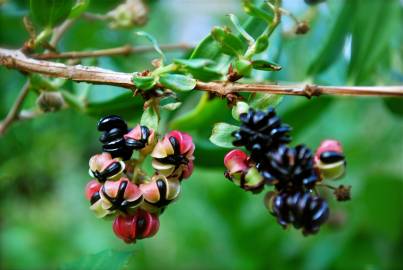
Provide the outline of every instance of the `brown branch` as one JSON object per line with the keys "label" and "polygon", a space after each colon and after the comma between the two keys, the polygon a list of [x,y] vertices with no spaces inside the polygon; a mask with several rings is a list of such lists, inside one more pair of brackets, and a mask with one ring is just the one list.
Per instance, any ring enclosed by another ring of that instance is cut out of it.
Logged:
{"label": "brown branch", "polygon": [[[138,46],[134,47],[129,45],[114,48],[104,49],[89,51],[75,51],[59,53],[52,52],[48,53],[30,55],[36,59],[46,60],[53,59],[76,59],[94,57],[110,56],[119,55],[127,55],[137,53],[149,52],[154,50],[154,46]],[[165,51],[180,50],[188,50],[194,47],[184,43],[179,44],[171,44],[161,45],[160,48]]]}
{"label": "brown branch", "polygon": [[23,86],[20,92],[20,93],[12,107],[6,117],[0,125],[0,135],[2,135],[13,122],[19,118],[19,113],[23,104],[24,101],[29,91],[30,87],[30,80],[28,79]]}
{"label": "brown branch", "polygon": [[[96,67],[84,66],[80,65],[70,66],[64,64],[29,58],[19,51],[0,48],[0,65],[10,68],[30,73],[37,73],[48,76],[69,79],[78,82],[83,82],[116,86],[129,89],[135,89],[132,79],[133,74],[113,71]],[[194,90],[208,91],[220,95],[226,95],[231,93],[248,92],[256,92],[274,94],[290,95],[305,96],[309,98],[314,96],[327,95],[371,96],[380,96],[403,97],[403,86],[355,87],[357,86],[321,86],[301,84],[289,85],[255,84],[229,83],[225,81],[209,82],[207,83],[198,81]]]}

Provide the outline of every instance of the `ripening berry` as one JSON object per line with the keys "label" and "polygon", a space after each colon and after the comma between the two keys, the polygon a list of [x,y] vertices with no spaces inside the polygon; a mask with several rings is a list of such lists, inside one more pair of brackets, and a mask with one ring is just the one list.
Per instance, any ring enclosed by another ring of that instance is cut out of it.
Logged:
{"label": "ripening berry", "polygon": [[299,145],[294,148],[282,145],[275,151],[267,153],[265,159],[261,160],[261,162],[257,164],[257,168],[265,179],[270,184],[274,184],[279,191],[286,189],[291,190],[300,190],[301,188],[305,188],[309,189],[313,187],[319,179],[319,178],[314,168],[313,156],[311,150],[303,145]]}
{"label": "ripening berry", "polygon": [[125,163],[120,160],[116,158],[112,158],[112,156],[108,153],[103,153],[92,156],[89,162],[89,173],[92,177],[96,177],[101,183],[105,182],[107,180],[116,180],[120,178],[125,168]]}
{"label": "ripening berry", "polygon": [[228,175],[232,176],[238,173],[245,172],[249,169],[249,164],[248,160],[249,158],[246,153],[240,150],[236,149],[227,153],[225,157],[224,158],[224,164],[227,169]]}
{"label": "ripening berry", "polygon": [[346,167],[346,163],[342,148],[339,142],[335,140],[324,140],[320,145],[317,150],[315,154],[315,165],[319,170],[323,178],[328,179],[338,179],[342,177],[345,173]]}
{"label": "ripening berry", "polygon": [[140,185],[140,190],[143,192],[144,202],[141,206],[142,208],[152,212],[158,212],[160,209],[165,207],[172,202],[179,196],[181,189],[180,183],[178,179],[168,179],[162,175],[155,175],[150,182],[146,183]]}
{"label": "ripening berry", "polygon": [[128,213],[133,210],[137,208],[141,204],[143,200],[143,196],[141,190],[136,185],[131,182],[126,178],[122,178],[118,181],[106,181],[101,189],[100,194],[102,201],[102,207],[110,211],[114,211],[117,210],[124,213]]}
{"label": "ripening berry", "polygon": [[152,162],[152,166],[158,173],[163,175],[169,178],[176,178],[180,180],[187,178],[192,174],[193,168],[193,163],[194,157],[193,155],[195,147],[192,140],[192,137],[186,133],[184,133],[177,131],[172,131],[165,136],[162,140],[157,143],[151,155],[154,158]]}
{"label": "ripening berry", "polygon": [[127,146],[124,138],[124,134],[128,133],[128,128],[126,122],[120,117],[115,115],[112,115],[101,118],[98,123],[98,130],[103,132],[99,139],[102,144],[103,144],[102,148],[104,152],[109,152],[113,158],[117,157],[127,160],[132,156],[133,150]]}
{"label": "ripening berry", "polygon": [[240,150],[236,149],[226,154],[224,158],[224,164],[227,169],[225,176],[235,184],[243,189],[254,192],[260,192],[262,189],[264,184],[264,180],[255,167],[250,164],[250,160],[246,153]]}
{"label": "ripening berry", "polygon": [[90,201],[91,207],[90,205],[90,210],[94,211],[96,217],[100,218],[104,217],[110,213],[111,212],[107,210],[103,208],[102,209],[100,194],[100,190],[102,186],[96,179],[92,180],[86,185],[85,192],[86,199]]}
{"label": "ripening berry", "polygon": [[314,234],[318,232],[322,224],[325,223],[329,216],[329,210],[327,202],[323,199],[314,195],[309,192],[298,191],[294,193],[283,192],[277,195],[272,199],[272,214],[277,217],[278,223],[285,228],[291,223],[297,230],[301,228],[304,235]]}
{"label": "ripening berry", "polygon": [[156,142],[156,138],[155,133],[153,129],[150,129],[145,126],[138,125],[134,128],[128,133],[124,135],[124,138],[126,142],[126,146],[132,149],[139,151],[144,155],[148,154],[152,151],[154,147]]}
{"label": "ripening berry", "polygon": [[132,243],[136,241],[136,239],[141,239],[151,237],[155,235],[158,231],[159,227],[159,220],[158,216],[145,211],[140,209],[139,209],[132,215],[121,215],[117,216],[113,224],[113,230],[116,235],[127,243]]}
{"label": "ripening berry", "polygon": [[267,112],[252,110],[254,109],[249,109],[248,113],[240,114],[240,120],[242,124],[239,129],[232,134],[235,138],[233,144],[236,146],[245,146],[247,150],[249,150],[251,154],[251,159],[257,162],[268,152],[285,143],[289,143],[291,140],[289,133],[291,129],[287,124],[283,124],[273,108],[269,108]]}

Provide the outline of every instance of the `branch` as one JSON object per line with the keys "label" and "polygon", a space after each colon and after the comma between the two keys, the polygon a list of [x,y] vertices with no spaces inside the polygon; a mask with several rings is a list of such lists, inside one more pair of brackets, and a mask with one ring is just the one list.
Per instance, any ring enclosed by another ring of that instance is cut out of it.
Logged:
{"label": "branch", "polygon": [[[78,82],[85,82],[95,84],[115,86],[134,90],[135,86],[132,81],[133,73],[122,73],[96,67],[84,66],[80,65],[70,66],[64,64],[29,58],[19,51],[0,48],[0,65],[25,72],[32,73],[37,73],[48,76],[69,79]],[[233,83],[225,81],[209,82],[204,82],[198,81],[194,90],[208,91],[220,95],[226,95],[231,93],[248,92],[256,92],[272,94],[293,95],[310,97],[324,95],[373,96],[403,97],[403,86],[356,87],[340,86],[322,86],[301,84],[287,85],[251,84]]]}
{"label": "branch", "polygon": [[[119,55],[127,55],[137,53],[149,52],[154,50],[154,46],[140,46],[134,47],[129,45],[114,48],[104,49],[89,51],[76,51],[60,53],[55,53],[55,52],[31,55],[33,58],[42,60],[55,59],[76,59],[93,57],[97,57]],[[172,44],[160,45],[161,49],[166,51],[177,50],[188,50],[194,47],[184,43],[179,44]]]}
{"label": "branch", "polygon": [[29,91],[30,87],[30,80],[28,79],[23,86],[20,92],[20,93],[12,107],[6,117],[0,125],[0,135],[2,135],[13,122],[19,118],[19,113],[21,109],[23,103]]}

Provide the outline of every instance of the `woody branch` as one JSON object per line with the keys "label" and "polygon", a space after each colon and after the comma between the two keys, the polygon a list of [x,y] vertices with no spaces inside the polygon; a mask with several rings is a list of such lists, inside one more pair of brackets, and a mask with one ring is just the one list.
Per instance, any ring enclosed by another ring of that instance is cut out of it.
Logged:
{"label": "woody branch", "polygon": [[[20,51],[0,48],[0,65],[13,69],[29,73],[36,73],[52,77],[63,78],[79,82],[85,82],[93,84],[110,85],[135,90],[135,86],[132,81],[133,73],[124,73],[96,67],[78,65],[70,66],[65,64],[48,61],[34,59],[26,56]],[[194,90],[206,91],[220,95],[225,95],[233,93],[248,92],[256,92],[272,94],[293,95],[310,97],[324,95],[372,96],[403,97],[403,86],[340,86],[324,86],[304,84],[281,85],[265,84],[257,84],[235,83],[225,81],[205,82],[198,81]]]}

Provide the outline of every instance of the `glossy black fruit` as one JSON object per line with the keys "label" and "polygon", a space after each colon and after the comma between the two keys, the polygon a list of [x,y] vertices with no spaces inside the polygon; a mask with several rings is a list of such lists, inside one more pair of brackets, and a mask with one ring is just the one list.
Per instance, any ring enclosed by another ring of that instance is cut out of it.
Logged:
{"label": "glossy black fruit", "polygon": [[274,108],[269,108],[268,112],[258,111],[251,109],[246,113],[240,114],[240,120],[242,124],[239,130],[235,131],[232,135],[236,138],[232,143],[236,146],[245,146],[251,153],[251,159],[258,162],[270,151],[282,144],[288,143],[292,140],[289,134],[292,128],[287,125],[282,123],[280,118],[276,114]]}
{"label": "glossy black fruit", "polygon": [[318,232],[322,224],[325,223],[329,216],[329,210],[327,202],[323,199],[308,192],[299,191],[294,193],[280,193],[273,198],[272,214],[277,217],[279,224],[286,228],[291,223],[296,229],[301,229],[304,235],[314,234]]}
{"label": "glossy black fruit", "polygon": [[265,180],[269,184],[274,184],[279,191],[288,190],[294,191],[297,190],[301,190],[313,188],[315,184],[319,179],[319,178],[314,168],[313,155],[310,149],[303,145],[299,145],[294,148],[284,145],[280,145],[276,150],[266,153],[265,157],[260,160],[257,164],[257,168]]}

